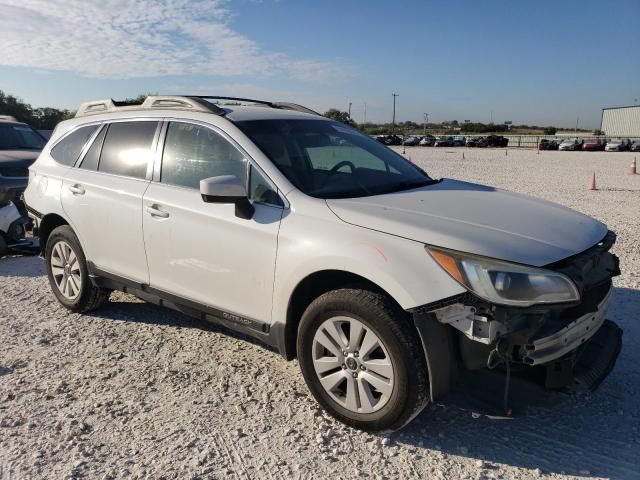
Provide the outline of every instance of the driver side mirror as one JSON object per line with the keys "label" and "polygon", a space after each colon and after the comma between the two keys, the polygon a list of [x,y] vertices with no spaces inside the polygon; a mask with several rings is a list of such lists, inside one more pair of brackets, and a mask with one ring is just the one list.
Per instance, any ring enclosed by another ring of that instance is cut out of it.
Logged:
{"label": "driver side mirror", "polygon": [[247,219],[251,219],[255,213],[255,209],[249,200],[246,189],[243,182],[237,177],[232,175],[219,176],[207,178],[200,181],[200,191],[203,201],[207,203],[235,203],[235,215],[240,218]]}

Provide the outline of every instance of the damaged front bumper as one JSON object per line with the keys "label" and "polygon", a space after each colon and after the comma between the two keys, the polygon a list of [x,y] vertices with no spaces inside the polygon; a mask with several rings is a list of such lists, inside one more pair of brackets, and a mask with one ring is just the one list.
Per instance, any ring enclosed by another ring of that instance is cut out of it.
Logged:
{"label": "damaged front bumper", "polygon": [[614,322],[606,319],[607,310],[613,297],[612,277],[620,274],[618,258],[609,251],[616,239],[614,232],[609,232],[600,242],[586,251],[545,268],[563,273],[573,280],[581,294],[580,302],[573,304],[538,306],[524,308],[508,307],[491,304],[469,293],[449,299],[439,305],[430,305],[414,311],[414,319],[424,343],[425,327],[420,325],[429,320],[439,325],[453,327],[451,342],[456,350],[458,362],[467,369],[474,370],[508,363],[517,371],[532,370],[541,371],[544,385],[549,388],[561,388],[577,382],[589,389],[595,389],[612,369],[620,352],[622,331]]}

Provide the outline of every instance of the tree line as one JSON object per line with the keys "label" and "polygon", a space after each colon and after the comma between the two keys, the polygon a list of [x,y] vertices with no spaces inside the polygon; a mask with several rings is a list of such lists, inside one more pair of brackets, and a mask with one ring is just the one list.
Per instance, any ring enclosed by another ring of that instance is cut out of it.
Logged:
{"label": "tree line", "polygon": [[[18,121],[26,123],[39,130],[52,130],[59,122],[73,117],[76,111],[62,110],[50,107],[41,107],[35,108],[16,97],[0,90],[0,115],[7,115],[15,117]],[[425,125],[412,121],[397,122],[395,127],[390,123],[384,123],[380,124],[369,122],[365,124],[358,124],[351,119],[348,113],[334,108],[325,111],[324,116],[351,126],[371,135],[396,133],[400,134],[407,133],[419,133],[423,131]],[[486,124],[478,122],[467,122],[459,123],[456,119],[442,124],[427,123],[427,129],[441,131],[446,130],[464,133],[484,133],[505,132],[509,131],[509,126],[502,124]],[[543,127],[524,125],[513,125],[511,129],[528,129],[543,130],[545,135],[554,135],[558,129],[554,127]],[[142,94],[135,97],[125,99],[122,103],[136,104],[140,103],[146,98],[147,94]]]}

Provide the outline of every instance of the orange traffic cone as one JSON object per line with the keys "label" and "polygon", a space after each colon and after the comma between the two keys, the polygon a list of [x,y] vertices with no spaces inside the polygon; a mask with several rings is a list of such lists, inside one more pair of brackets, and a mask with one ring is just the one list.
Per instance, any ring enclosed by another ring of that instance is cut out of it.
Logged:
{"label": "orange traffic cone", "polygon": [[630,166],[629,174],[632,175],[633,175],[637,174],[636,165],[636,158],[634,155],[634,158]]}
{"label": "orange traffic cone", "polygon": [[464,160],[465,158],[464,150],[461,154],[461,160]]}
{"label": "orange traffic cone", "polygon": [[597,190],[596,185],[596,181],[595,172],[594,172],[591,177],[589,184],[589,190]]}
{"label": "orange traffic cone", "polygon": [[508,149],[505,149],[505,156],[508,156]]}

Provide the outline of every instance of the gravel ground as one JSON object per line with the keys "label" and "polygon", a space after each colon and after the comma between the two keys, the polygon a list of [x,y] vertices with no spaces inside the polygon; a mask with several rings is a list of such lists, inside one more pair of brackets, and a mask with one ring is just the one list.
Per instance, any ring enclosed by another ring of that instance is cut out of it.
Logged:
{"label": "gravel ground", "polygon": [[[623,275],[615,279],[616,297],[609,316],[625,329],[623,351],[613,372],[595,394],[538,394],[514,384],[514,397],[528,400],[516,406],[516,417],[508,420],[487,416],[486,404],[474,399],[490,394],[499,403],[501,387],[491,392],[491,378],[476,377],[476,387],[463,386],[446,402],[429,407],[404,430],[387,437],[358,432],[336,422],[319,410],[307,391],[296,362],[286,362],[276,353],[227,334],[221,329],[145,303],[125,294],[113,294],[110,306],[89,315],[71,314],[58,305],[50,291],[40,258],[9,258],[0,260],[0,479],[9,478],[390,478],[519,478],[640,478],[640,413],[636,405],[640,392],[640,214],[640,176],[627,175],[633,153],[541,152],[506,150],[439,149],[415,147],[405,154],[432,174],[489,184],[555,201],[598,218],[619,233],[615,251],[621,258]],[[599,191],[586,190],[591,173],[596,172]]]}

